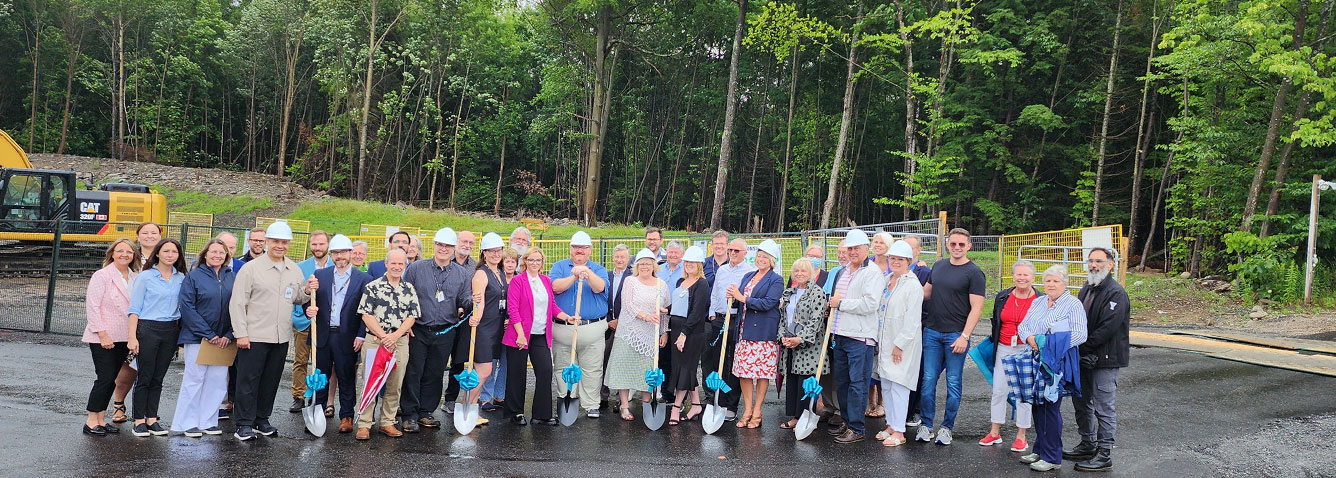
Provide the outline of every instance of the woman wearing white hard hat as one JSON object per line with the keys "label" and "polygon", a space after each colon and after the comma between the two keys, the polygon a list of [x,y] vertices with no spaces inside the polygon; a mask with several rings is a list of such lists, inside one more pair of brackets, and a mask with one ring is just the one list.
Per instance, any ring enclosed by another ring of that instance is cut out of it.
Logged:
{"label": "woman wearing white hard hat", "polygon": [[[889,280],[893,272],[889,264],[888,250],[895,240],[891,234],[884,232],[876,232],[871,239],[871,256],[873,263],[885,278]],[[868,400],[866,417],[884,417],[886,413],[883,403],[882,389],[878,371],[874,368],[869,386]]]}
{"label": "woman wearing white hard hat", "polygon": [[654,361],[655,349],[666,344],[667,336],[662,317],[663,308],[670,303],[666,284],[657,277],[658,266],[656,255],[647,249],[643,249],[635,255],[635,280],[625,280],[621,294],[621,308],[619,325],[616,330],[613,346],[604,378],[604,383],[609,389],[618,391],[620,399],[619,412],[623,420],[630,421],[634,419],[629,408],[630,390],[643,391],[642,401],[649,402],[651,398],[645,380],[645,372],[658,365]]}
{"label": "woman wearing white hard hat", "polygon": [[759,428],[762,420],[762,406],[769,381],[776,377],[779,347],[777,342],[780,316],[778,307],[784,288],[784,280],[773,269],[780,259],[780,246],[772,240],[765,240],[759,246],[754,260],[757,270],[743,275],[738,286],[730,286],[726,293],[735,300],[744,304],[740,312],[740,337],[735,351],[733,373],[740,380],[744,410],[738,414],[736,426],[740,428]]}
{"label": "woman wearing white hard hat", "polygon": [[884,254],[892,272],[886,290],[883,294],[879,308],[880,324],[877,342],[879,349],[876,362],[876,369],[880,377],[887,428],[876,436],[887,446],[899,446],[907,441],[904,435],[909,393],[915,389],[918,383],[922,347],[921,314],[924,295],[922,286],[910,269],[913,258],[912,246],[902,240],[893,243]]}
{"label": "woman wearing white hard hat", "polygon": [[[504,242],[498,234],[490,232],[484,235],[480,243],[481,258],[472,277],[473,302],[482,309],[480,314],[475,312],[469,319],[469,326],[476,328],[475,348],[472,360],[481,385],[487,383],[493,371],[493,361],[499,359],[501,352],[501,340],[504,330],[506,318],[505,306],[508,282],[502,266]],[[468,399],[464,402],[470,404],[477,403],[484,387],[476,387],[468,393]],[[479,418],[479,424],[487,424],[487,418]]]}
{"label": "woman wearing white hard hat", "polygon": [[669,338],[670,365],[667,381],[668,387],[675,390],[675,397],[668,422],[669,426],[679,424],[684,399],[689,391],[692,406],[684,420],[690,421],[703,413],[698,387],[697,372],[707,339],[706,334],[710,304],[711,289],[704,275],[705,252],[697,245],[687,249],[683,257],[684,278],[679,279],[669,302]]}

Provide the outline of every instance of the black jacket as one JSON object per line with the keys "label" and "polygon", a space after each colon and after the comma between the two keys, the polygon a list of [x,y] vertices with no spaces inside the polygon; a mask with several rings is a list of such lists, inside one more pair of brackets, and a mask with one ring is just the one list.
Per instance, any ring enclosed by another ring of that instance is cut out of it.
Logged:
{"label": "black jacket", "polygon": [[[990,337],[996,352],[996,347],[999,343],[1002,324],[1000,315],[1005,304],[1016,287],[1011,287],[1001,291],[996,296],[991,318],[991,328]],[[995,363],[995,356],[988,357],[989,363]],[[1037,297],[1040,291],[1031,287]]]}
{"label": "black jacket", "polygon": [[1096,355],[1096,368],[1119,368],[1128,366],[1129,356],[1130,299],[1121,285],[1112,277],[1108,277],[1097,286],[1086,285],[1078,292],[1078,299],[1089,304],[1086,308],[1087,314],[1087,341],[1078,347],[1081,356]]}

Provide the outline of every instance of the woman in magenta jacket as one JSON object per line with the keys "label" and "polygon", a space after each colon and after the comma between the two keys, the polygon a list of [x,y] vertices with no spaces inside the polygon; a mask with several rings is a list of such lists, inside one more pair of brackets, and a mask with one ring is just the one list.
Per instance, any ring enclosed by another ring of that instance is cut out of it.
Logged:
{"label": "woman in magenta jacket", "polygon": [[[532,409],[532,423],[559,424],[553,416],[552,395],[553,370],[551,351],[553,319],[569,320],[567,314],[560,310],[555,302],[550,277],[541,273],[545,264],[545,254],[538,248],[530,248],[521,258],[521,272],[510,281],[507,292],[507,320],[503,340],[507,361],[512,364],[532,363],[535,376],[534,402]],[[526,390],[526,366],[512,366],[507,369],[504,416],[511,418],[518,425],[529,424],[523,413]]]}

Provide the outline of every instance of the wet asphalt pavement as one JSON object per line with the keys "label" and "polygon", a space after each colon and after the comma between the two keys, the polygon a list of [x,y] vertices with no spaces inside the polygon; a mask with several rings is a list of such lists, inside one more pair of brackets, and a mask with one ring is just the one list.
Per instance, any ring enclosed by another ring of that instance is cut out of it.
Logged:
{"label": "wet asphalt pavement", "polygon": [[[338,434],[332,418],[326,436],[318,439],[304,433],[301,415],[286,412],[289,378],[285,376],[272,420],[280,436],[241,443],[231,437],[232,423],[222,422],[225,435],[198,439],[181,436],[137,438],[127,433],[91,438],[80,433],[88,389],[94,379],[88,349],[70,337],[0,331],[0,448],[5,476],[147,475],[334,476],[358,475],[603,476],[615,474],[709,476],[838,476],[851,474],[961,476],[1019,476],[1032,474],[1005,446],[981,447],[975,443],[988,429],[988,386],[967,360],[964,395],[952,446],[914,443],[889,450],[871,439],[852,445],[836,445],[820,428],[802,443],[780,428],[782,405],[772,388],[767,397],[764,426],[758,430],[737,430],[729,422],[713,436],[705,434],[697,421],[651,432],[638,420],[625,423],[608,411],[598,420],[581,417],[573,427],[517,426],[499,419],[499,412],[484,412],[493,422],[462,438],[451,428],[449,414],[437,412],[445,427],[393,439],[374,433],[370,442],[356,442],[351,434]],[[1336,379],[1208,358],[1193,354],[1153,349],[1133,349],[1132,367],[1124,370],[1119,380],[1117,444],[1114,476],[1336,476]],[[163,421],[169,423],[181,377],[179,360],[167,376],[162,405]],[[1070,446],[1077,439],[1070,405],[1064,402],[1064,443]],[[1079,475],[1068,461],[1057,475]],[[883,427],[881,419],[868,420],[871,434]],[[1007,425],[1002,432],[1008,444],[1015,429]]]}

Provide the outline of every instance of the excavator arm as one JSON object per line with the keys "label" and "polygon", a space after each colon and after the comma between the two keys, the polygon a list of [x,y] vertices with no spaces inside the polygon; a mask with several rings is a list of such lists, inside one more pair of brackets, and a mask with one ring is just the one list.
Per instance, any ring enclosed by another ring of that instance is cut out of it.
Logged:
{"label": "excavator arm", "polygon": [[6,133],[0,129],[0,167],[5,168],[32,169],[33,167],[22,148]]}

